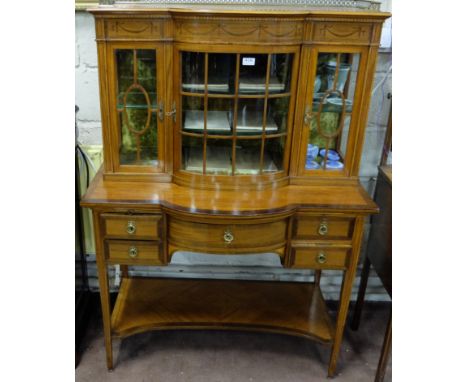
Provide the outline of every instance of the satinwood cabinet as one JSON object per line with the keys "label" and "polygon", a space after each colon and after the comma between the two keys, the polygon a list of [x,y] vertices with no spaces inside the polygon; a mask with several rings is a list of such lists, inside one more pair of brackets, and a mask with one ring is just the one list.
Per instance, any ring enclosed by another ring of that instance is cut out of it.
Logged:
{"label": "satinwood cabinet", "polygon": [[[108,368],[113,368],[112,339],[148,330],[182,328],[254,329],[308,337],[332,345],[328,374],[334,375],[358,259],[364,219],[379,210],[358,182],[358,171],[382,24],[389,15],[375,9],[373,1],[347,2],[372,5],[370,9],[319,8],[311,5],[287,6],[157,5],[107,5],[89,10],[95,15],[104,149],[104,163],[81,204],[92,207]],[[277,253],[284,268],[315,269],[315,283],[157,279],[130,277],[128,266],[167,265],[176,251],[182,250],[221,255],[263,253]],[[343,283],[336,322],[329,317],[320,289],[321,270],[343,270]],[[107,265],[120,264],[123,276],[115,306],[110,309]]]}

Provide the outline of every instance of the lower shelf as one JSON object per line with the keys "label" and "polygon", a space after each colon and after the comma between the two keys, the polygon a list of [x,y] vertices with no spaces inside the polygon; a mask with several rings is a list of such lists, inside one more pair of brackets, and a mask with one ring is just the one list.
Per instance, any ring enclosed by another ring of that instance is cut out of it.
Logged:
{"label": "lower shelf", "polygon": [[334,329],[319,287],[309,283],[240,281],[226,280],[161,279],[141,278],[123,278],[116,304],[112,314],[112,334],[118,337],[122,337],[149,330],[178,329],[234,329],[274,332],[307,337],[329,344],[333,338]]}

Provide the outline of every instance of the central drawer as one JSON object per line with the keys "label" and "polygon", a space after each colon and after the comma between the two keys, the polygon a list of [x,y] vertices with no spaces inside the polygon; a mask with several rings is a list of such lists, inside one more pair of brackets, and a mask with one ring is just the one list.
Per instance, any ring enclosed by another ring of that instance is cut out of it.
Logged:
{"label": "central drawer", "polygon": [[210,253],[234,253],[263,252],[286,246],[287,230],[287,220],[283,219],[276,221],[264,223],[248,222],[240,224],[235,223],[231,224],[218,221],[205,223],[182,220],[171,216],[168,223],[168,235],[169,243],[173,246],[188,249],[199,250]]}

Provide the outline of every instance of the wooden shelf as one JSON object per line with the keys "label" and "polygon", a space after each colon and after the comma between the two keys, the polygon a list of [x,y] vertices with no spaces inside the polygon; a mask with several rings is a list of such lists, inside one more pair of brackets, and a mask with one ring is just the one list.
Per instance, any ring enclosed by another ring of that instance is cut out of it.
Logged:
{"label": "wooden shelf", "polygon": [[149,330],[176,329],[236,329],[275,332],[305,337],[329,344],[333,339],[334,327],[328,314],[327,309],[319,288],[310,283],[240,281],[226,280],[162,279],[140,278],[123,278],[111,321],[113,336],[122,337]]}

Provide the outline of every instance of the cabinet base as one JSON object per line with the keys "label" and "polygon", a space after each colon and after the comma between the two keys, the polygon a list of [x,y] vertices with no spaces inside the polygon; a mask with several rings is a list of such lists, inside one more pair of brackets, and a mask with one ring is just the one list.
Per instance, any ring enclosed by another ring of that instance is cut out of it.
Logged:
{"label": "cabinet base", "polygon": [[118,338],[149,330],[184,329],[215,329],[248,330],[274,332],[305,337],[324,343],[332,343],[334,335],[334,327],[329,316],[320,288],[310,283],[242,281],[225,280],[161,279],[141,278],[123,278],[111,320],[112,334]]}

